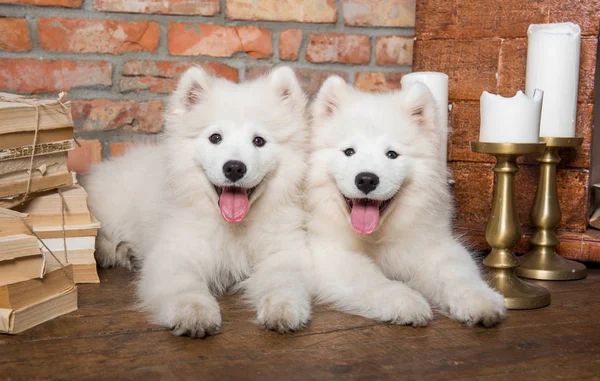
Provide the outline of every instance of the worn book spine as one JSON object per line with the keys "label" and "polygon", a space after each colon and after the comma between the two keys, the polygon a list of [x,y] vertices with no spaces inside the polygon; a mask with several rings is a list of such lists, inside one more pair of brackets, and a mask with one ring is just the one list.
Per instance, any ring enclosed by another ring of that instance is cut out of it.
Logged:
{"label": "worn book spine", "polygon": [[[70,171],[48,176],[32,178],[29,191],[32,192],[39,192],[57,188],[73,184],[73,177]],[[0,183],[0,197],[4,198],[7,197],[14,197],[23,194],[27,191],[27,180],[4,182]]]}
{"label": "worn book spine", "polygon": [[[0,150],[32,145],[34,139],[35,131],[20,131],[6,134],[0,134]],[[57,128],[49,130],[40,130],[38,133],[36,142],[39,144],[56,142],[68,140],[72,140],[74,137],[74,132],[72,127],[68,127],[66,128]]]}
{"label": "worn book spine", "polygon": [[33,145],[31,144],[19,147],[4,149],[0,150],[0,161],[30,157],[33,155],[44,155],[53,153],[69,151],[75,149],[75,143],[73,139],[62,141],[36,144],[35,151]]}

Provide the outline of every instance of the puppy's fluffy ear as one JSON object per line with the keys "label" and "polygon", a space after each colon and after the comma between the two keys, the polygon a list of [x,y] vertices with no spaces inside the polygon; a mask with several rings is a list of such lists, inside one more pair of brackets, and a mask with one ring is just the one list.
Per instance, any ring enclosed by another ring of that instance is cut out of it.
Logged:
{"label": "puppy's fluffy ear", "polygon": [[317,95],[313,105],[313,118],[325,118],[334,114],[348,95],[349,92],[349,88],[344,79],[335,75],[327,78],[321,87]]}
{"label": "puppy's fluffy ear", "polygon": [[192,67],[185,72],[180,79],[176,90],[173,97],[174,102],[179,108],[188,109],[197,104],[201,103],[205,98],[207,92],[209,91],[212,80],[212,78],[205,70],[200,67]]}
{"label": "puppy's fluffy ear", "polygon": [[416,125],[426,130],[433,131],[439,130],[438,126],[439,122],[437,116],[438,112],[436,103],[434,98],[427,86],[418,82],[408,86],[400,92],[400,102],[402,107],[410,116]]}
{"label": "puppy's fluffy ear", "polygon": [[294,72],[290,67],[282,66],[272,71],[269,76],[270,82],[278,97],[285,103],[291,105],[292,108],[303,111],[306,106],[307,99],[300,85]]}

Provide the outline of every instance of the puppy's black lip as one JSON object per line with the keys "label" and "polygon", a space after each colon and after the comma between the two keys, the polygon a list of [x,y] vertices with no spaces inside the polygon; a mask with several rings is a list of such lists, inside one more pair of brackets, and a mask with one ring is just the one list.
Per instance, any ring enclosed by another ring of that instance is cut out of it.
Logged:
{"label": "puppy's black lip", "polygon": [[388,207],[390,203],[394,200],[395,196],[383,201],[379,200],[374,200],[367,198],[355,199],[349,198],[344,195],[343,196],[345,200],[349,212],[353,211],[352,210],[353,204],[358,200],[363,202],[366,203],[374,203],[378,204],[379,210],[380,214],[381,213]]}
{"label": "puppy's black lip", "polygon": [[246,188],[234,186],[231,186],[221,187],[213,184],[213,188],[214,187],[218,197],[220,198],[224,188],[232,188],[241,189],[245,191],[249,199],[256,189],[260,184],[260,182],[257,186],[250,188]]}

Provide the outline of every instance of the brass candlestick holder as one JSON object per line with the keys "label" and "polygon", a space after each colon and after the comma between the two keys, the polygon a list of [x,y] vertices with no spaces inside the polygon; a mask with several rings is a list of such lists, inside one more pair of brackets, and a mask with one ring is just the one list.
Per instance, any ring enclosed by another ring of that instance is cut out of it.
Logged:
{"label": "brass candlestick holder", "polygon": [[544,152],[545,143],[497,143],[471,142],[471,151],[488,154],[496,156],[496,163],[493,169],[495,173],[494,190],[491,215],[485,233],[486,240],[492,249],[488,256],[484,259],[483,264],[488,268],[488,283],[503,295],[507,309],[531,309],[543,307],[550,304],[550,294],[545,288],[529,284],[516,277],[515,270],[520,263],[512,250],[521,240],[519,220],[515,200],[514,180],[519,168],[516,161],[519,156]]}
{"label": "brass candlestick holder", "polygon": [[575,280],[587,277],[586,268],[583,264],[563,258],[557,254],[555,248],[559,245],[560,241],[554,230],[558,227],[561,219],[561,212],[558,200],[556,178],[556,167],[560,161],[559,148],[574,148],[580,146],[584,138],[563,138],[543,137],[539,140],[546,143],[546,148],[542,155],[537,159],[540,164],[540,178],[533,206],[531,210],[531,221],[536,226],[536,230],[530,239],[532,248],[527,254],[520,258],[520,265],[515,272],[518,276],[532,279],[547,280]]}

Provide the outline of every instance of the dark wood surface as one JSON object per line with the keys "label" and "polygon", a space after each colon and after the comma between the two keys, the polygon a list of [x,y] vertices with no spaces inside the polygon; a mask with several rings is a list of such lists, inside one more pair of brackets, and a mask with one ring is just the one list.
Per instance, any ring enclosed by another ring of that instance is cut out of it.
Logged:
{"label": "dark wood surface", "polygon": [[79,310],[15,336],[0,335],[0,380],[62,379],[86,380],[91,379],[132,380],[165,379],[222,380],[451,380],[471,379],[486,380],[600,380],[600,269],[591,270],[588,279],[571,282],[542,283],[552,291],[552,305],[544,309],[527,311],[510,311],[506,322],[495,328],[467,327],[438,314],[428,328],[392,326],[318,307],[308,328],[298,333],[284,335],[263,330],[253,323],[253,313],[244,306],[237,295],[221,298],[223,321],[222,334],[201,340],[173,336],[164,329],[148,323],[144,315],[133,309],[132,274],[123,270],[101,269],[101,284],[79,286]]}

